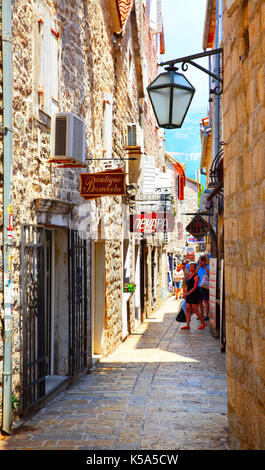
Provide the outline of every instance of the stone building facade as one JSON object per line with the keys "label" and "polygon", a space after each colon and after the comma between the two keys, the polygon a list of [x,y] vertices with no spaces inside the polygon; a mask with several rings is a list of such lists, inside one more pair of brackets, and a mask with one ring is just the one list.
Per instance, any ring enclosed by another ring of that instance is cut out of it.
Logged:
{"label": "stone building facade", "polygon": [[[143,129],[144,141],[143,151],[139,163],[139,177],[135,186],[136,203],[132,200],[132,212],[140,214],[142,203],[150,213],[150,197],[157,191],[157,176],[162,168],[164,157],[164,133],[158,128],[156,121],[146,89],[149,84],[158,73],[158,56],[164,53],[164,37],[162,25],[162,19],[161,0],[146,0],[141,2],[137,2],[143,22],[140,36],[141,52],[141,63],[143,78],[143,97],[140,101],[140,123]],[[161,260],[163,248],[163,242],[160,234],[150,235],[145,234],[140,237],[134,234],[135,254],[134,264],[138,256],[138,264],[136,284],[141,285],[137,302],[137,295],[131,298],[130,303],[138,303],[133,307],[131,317],[135,316],[137,322],[140,316],[135,312],[139,311],[139,302],[142,321],[147,317],[160,305],[162,293],[160,281],[162,273],[162,265]]]}
{"label": "stone building facade", "polygon": [[[168,234],[167,243],[165,247],[166,257],[166,266],[167,280],[163,279],[163,285],[171,292],[173,273],[174,268],[177,263],[186,259],[188,243],[187,241],[189,234],[186,230],[187,225],[189,224],[193,217],[191,214],[195,214],[198,210],[198,195],[201,189],[201,184],[197,181],[189,177],[185,173],[185,165],[179,162],[172,156],[166,152],[165,157],[164,173],[168,176],[169,180],[170,192],[174,201],[172,209],[174,216],[174,230]],[[194,251],[196,257],[196,247],[193,243]]]}
{"label": "stone building facade", "polygon": [[[143,111],[144,89],[142,56],[144,48],[143,33],[146,20],[142,1],[90,1],[16,0],[12,2],[13,122],[13,192],[12,283],[13,287],[12,310],[13,333],[12,342],[13,381],[12,392],[20,403],[20,412],[27,412],[56,387],[83,370],[91,368],[93,355],[110,353],[134,327],[136,318],[135,300],[123,293],[123,284],[128,278],[134,282],[137,249],[133,234],[129,232],[130,194],[84,201],[80,195],[80,173],[112,170],[122,167],[126,173],[126,187],[129,191],[131,181],[137,185],[128,147],[128,124],[133,123],[143,129],[141,118]],[[52,116],[59,112],[72,113],[85,123],[86,159],[81,165],[76,162],[51,161]],[[155,127],[153,131],[159,144],[158,132]],[[152,150],[156,161],[158,156],[153,145]],[[3,353],[1,349],[0,362],[2,366]]]}
{"label": "stone building facade", "polygon": [[[264,158],[265,141],[264,136],[264,72],[265,6],[263,1],[233,0],[208,0],[207,5],[203,44],[203,49],[223,47],[222,65],[224,82],[221,97],[211,97],[208,122],[203,121],[201,165],[206,168],[209,176],[214,168],[213,161],[220,164],[219,187],[209,189],[208,201],[211,201],[216,223],[218,264],[224,260],[224,294],[222,300],[225,315],[220,324],[221,342],[225,348],[226,358],[230,447],[234,449],[264,449],[265,421],[264,381],[264,267],[264,181],[265,177]],[[214,145],[218,129],[219,144],[223,142],[221,149]]]}
{"label": "stone building facade", "polygon": [[201,185],[200,182],[186,176],[184,199],[180,205],[180,213],[182,214],[183,228],[183,237],[185,244],[190,234],[186,230],[186,228],[194,217],[195,216],[191,214],[195,214],[199,210],[198,203],[198,195],[201,189]]}
{"label": "stone building facade", "polygon": [[[220,336],[221,350],[225,351],[225,325],[224,278],[224,228],[223,165],[223,156],[226,150],[223,133],[223,118],[222,114],[223,104],[223,85],[212,77],[209,83],[209,100],[207,113],[201,121],[200,127],[201,141],[201,160],[200,164],[202,174],[206,175],[206,189],[202,194],[200,200],[200,211],[204,214],[204,218],[211,227],[206,236],[206,251],[211,254],[212,264],[210,263],[211,276],[214,280],[213,287],[211,294],[212,302],[210,300],[209,325],[211,333],[218,339]],[[222,5],[220,1],[209,0],[207,3],[202,44],[203,50],[211,49],[215,50],[223,47],[223,24]],[[223,77],[222,67],[223,54],[214,54],[210,57],[209,64],[209,70],[214,73],[222,79]]]}
{"label": "stone building facade", "polygon": [[264,55],[265,33],[265,5],[263,0],[245,1],[224,1],[224,77],[225,81],[223,103],[224,140],[226,144],[224,156],[224,196],[225,272],[227,355],[228,409],[231,444],[238,449],[265,449],[265,401],[264,397],[265,373],[265,357],[264,264],[265,242],[264,236],[265,204],[264,194],[265,174],[264,160],[265,137],[265,101],[264,88],[265,76]]}

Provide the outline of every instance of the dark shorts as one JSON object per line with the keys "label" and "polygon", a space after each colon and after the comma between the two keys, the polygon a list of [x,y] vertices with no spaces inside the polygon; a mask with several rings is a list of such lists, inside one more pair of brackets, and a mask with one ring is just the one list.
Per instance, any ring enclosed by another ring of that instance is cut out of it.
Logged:
{"label": "dark shorts", "polygon": [[209,290],[204,288],[200,287],[200,301],[209,301]]}
{"label": "dark shorts", "polygon": [[186,297],[186,303],[190,304],[194,304],[194,305],[199,303],[200,299],[200,295],[199,288],[198,288]]}
{"label": "dark shorts", "polygon": [[181,288],[182,284],[182,281],[177,281],[179,282],[176,281],[174,282],[175,288]]}

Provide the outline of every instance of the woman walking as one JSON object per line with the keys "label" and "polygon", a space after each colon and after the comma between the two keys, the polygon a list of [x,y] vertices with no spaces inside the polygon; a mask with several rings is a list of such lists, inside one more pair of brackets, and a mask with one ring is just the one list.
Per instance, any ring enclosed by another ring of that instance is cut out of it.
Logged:
{"label": "woman walking", "polygon": [[180,329],[186,330],[190,330],[191,310],[192,307],[193,311],[201,321],[201,326],[197,329],[201,330],[205,328],[207,324],[204,320],[203,314],[198,312],[198,305],[200,298],[200,292],[198,287],[199,281],[199,277],[196,272],[196,264],[191,262],[190,267],[190,274],[186,279],[186,283],[187,289],[185,294],[183,295],[186,300],[186,319],[187,325]]}

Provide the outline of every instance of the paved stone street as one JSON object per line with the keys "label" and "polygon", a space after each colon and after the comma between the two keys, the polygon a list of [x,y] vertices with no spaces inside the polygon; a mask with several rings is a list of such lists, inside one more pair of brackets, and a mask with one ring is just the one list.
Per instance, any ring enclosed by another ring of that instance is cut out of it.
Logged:
{"label": "paved stone street", "polygon": [[23,449],[54,450],[52,449],[85,450],[145,449],[152,450],[227,450],[227,436],[225,354],[220,352],[219,340],[212,337],[208,327],[199,332],[199,322],[193,315],[190,331],[181,331],[182,324],[175,322],[178,302],[172,298],[163,303],[161,308],[146,321],[112,354],[97,363],[92,373],[81,377],[79,382],[62,393],[27,421],[10,436],[0,438],[0,450]]}

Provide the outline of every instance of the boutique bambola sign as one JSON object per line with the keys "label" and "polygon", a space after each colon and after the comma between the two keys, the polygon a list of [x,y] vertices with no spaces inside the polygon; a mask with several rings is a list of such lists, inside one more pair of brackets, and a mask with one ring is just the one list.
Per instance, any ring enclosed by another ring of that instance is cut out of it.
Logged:
{"label": "boutique bambola sign", "polygon": [[126,173],[121,169],[117,169],[113,170],[109,170],[101,172],[93,173],[80,173],[81,183],[81,188],[80,195],[86,200],[98,198],[106,196],[121,196],[126,195],[126,188],[125,179]]}

